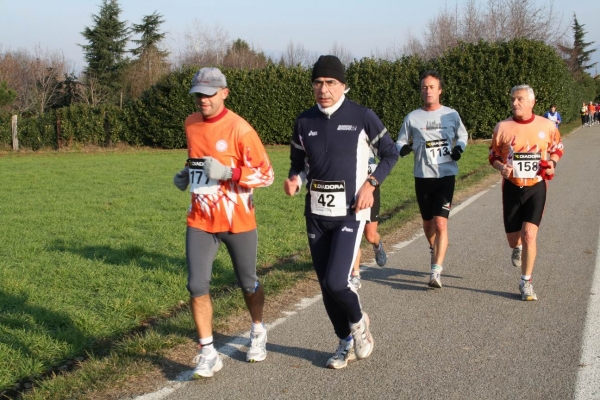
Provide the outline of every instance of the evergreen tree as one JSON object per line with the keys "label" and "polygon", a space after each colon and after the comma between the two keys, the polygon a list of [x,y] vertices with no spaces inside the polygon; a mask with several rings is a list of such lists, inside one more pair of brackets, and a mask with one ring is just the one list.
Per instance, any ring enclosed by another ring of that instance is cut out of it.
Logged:
{"label": "evergreen tree", "polygon": [[9,88],[7,82],[5,81],[1,81],[0,84],[0,106],[4,106],[12,104],[12,103],[15,99],[17,94],[15,90]]}
{"label": "evergreen tree", "polygon": [[88,63],[85,73],[89,79],[96,79],[100,85],[108,89],[113,96],[113,101],[118,96],[122,86],[122,73],[128,62],[126,55],[126,48],[129,37],[129,30],[126,25],[127,21],[120,21],[119,17],[122,11],[117,0],[103,0],[99,14],[91,16],[94,22],[94,27],[86,27],[82,33],[89,44],[80,46],[84,49],[85,58]]}
{"label": "evergreen tree", "polygon": [[596,42],[585,42],[584,38],[587,32],[583,28],[585,24],[579,24],[575,14],[574,14],[572,30],[574,38],[573,47],[569,47],[561,45],[559,48],[566,56],[567,65],[568,65],[571,72],[576,78],[581,78],[587,69],[593,68],[597,63],[590,63],[591,55],[597,49],[587,49]]}
{"label": "evergreen tree", "polygon": [[170,68],[167,59],[169,52],[160,48],[160,44],[166,35],[159,30],[160,26],[164,21],[161,15],[155,11],[152,15],[144,16],[141,24],[133,24],[132,29],[133,33],[141,35],[139,39],[131,40],[138,46],[130,51],[137,59],[130,63],[125,76],[125,86],[127,95],[131,98],[137,98],[147,89],[157,82],[162,76],[169,72]]}
{"label": "evergreen tree", "polygon": [[141,38],[136,40],[131,40],[139,46],[130,51],[135,56],[141,59],[142,55],[150,50],[164,58],[168,56],[169,52],[159,49],[158,44],[165,38],[166,34],[159,31],[160,24],[164,23],[163,16],[155,11],[153,14],[143,17],[141,24],[133,24],[132,32],[141,35]]}

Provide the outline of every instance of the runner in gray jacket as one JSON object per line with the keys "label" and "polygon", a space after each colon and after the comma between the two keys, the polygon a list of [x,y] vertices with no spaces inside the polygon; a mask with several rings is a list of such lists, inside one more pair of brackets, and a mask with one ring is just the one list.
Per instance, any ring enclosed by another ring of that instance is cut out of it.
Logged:
{"label": "runner in gray jacket", "polygon": [[421,96],[424,103],[422,107],[409,113],[402,124],[396,146],[402,158],[414,150],[414,170],[416,195],[423,221],[423,229],[430,246],[431,260],[431,274],[428,285],[435,288],[442,288],[441,275],[445,255],[448,245],[447,221],[451,207],[455,184],[455,176],[458,172],[458,161],[467,144],[468,134],[457,111],[440,104],[440,98],[443,88],[443,82],[437,71],[425,71],[421,77]]}

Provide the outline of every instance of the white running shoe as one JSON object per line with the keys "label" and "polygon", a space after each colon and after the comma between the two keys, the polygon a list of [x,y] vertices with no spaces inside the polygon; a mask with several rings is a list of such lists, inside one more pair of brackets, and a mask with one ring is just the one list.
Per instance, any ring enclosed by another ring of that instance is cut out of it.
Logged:
{"label": "white running shoe", "polygon": [[374,346],[374,340],[371,334],[370,329],[370,320],[367,313],[363,312],[363,317],[359,323],[355,324],[351,324],[351,333],[353,337],[355,354],[358,359],[363,359],[369,357],[373,350]]}
{"label": "white running shoe", "polygon": [[246,355],[246,360],[249,362],[259,362],[265,360],[267,355],[266,345],[267,341],[267,332],[265,329],[263,332],[257,333],[251,332],[250,337],[251,342],[250,347]]}
{"label": "white running shoe", "polygon": [[512,251],[511,260],[513,266],[518,268],[521,267],[522,263],[521,258],[522,260],[522,249],[518,247],[514,247]]}
{"label": "white running shoe", "polygon": [[193,362],[197,364],[193,371],[193,379],[197,379],[213,377],[214,373],[215,373],[221,370],[223,366],[222,360],[219,354],[216,351],[216,356],[208,358],[207,356],[200,353],[195,357],[194,356]]}
{"label": "white running shoe", "polygon": [[360,273],[355,273],[351,278],[350,282],[356,289],[360,289],[362,287],[361,282],[361,278]]}
{"label": "white running shoe", "polygon": [[521,280],[519,287],[519,288],[522,298],[523,301],[535,301],[537,300],[537,296],[534,291],[532,286],[531,281],[527,281]]}
{"label": "white running shoe", "polygon": [[339,339],[339,344],[333,356],[329,358],[327,362],[326,367],[332,369],[338,369],[345,368],[349,362],[356,360],[356,358],[353,341],[349,342],[343,339]]}
{"label": "white running shoe", "polygon": [[443,268],[437,268],[433,269],[432,267],[431,272],[430,279],[428,283],[428,286],[434,288],[442,288],[441,277],[441,273]]}

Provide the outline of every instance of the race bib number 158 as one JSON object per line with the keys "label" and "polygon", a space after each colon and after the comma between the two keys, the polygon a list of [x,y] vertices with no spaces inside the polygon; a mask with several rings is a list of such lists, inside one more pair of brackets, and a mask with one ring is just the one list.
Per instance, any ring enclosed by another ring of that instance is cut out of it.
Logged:
{"label": "race bib number 158", "polygon": [[515,178],[528,179],[535,178],[538,172],[539,166],[541,159],[541,153],[514,153],[513,158],[513,175]]}

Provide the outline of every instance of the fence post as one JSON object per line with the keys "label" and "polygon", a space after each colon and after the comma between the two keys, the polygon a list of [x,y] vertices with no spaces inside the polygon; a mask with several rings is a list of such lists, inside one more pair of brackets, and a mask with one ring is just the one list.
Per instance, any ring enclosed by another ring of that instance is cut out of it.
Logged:
{"label": "fence post", "polygon": [[56,117],[56,125],[57,145],[57,149],[61,149],[63,147],[62,132],[62,126],[60,113],[57,110]]}
{"label": "fence post", "polygon": [[17,115],[13,115],[11,119],[12,137],[12,141],[13,151],[18,151],[19,149],[18,137],[17,132]]}

